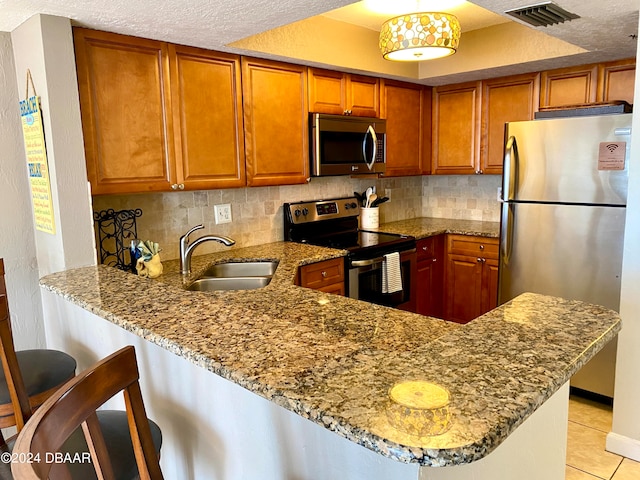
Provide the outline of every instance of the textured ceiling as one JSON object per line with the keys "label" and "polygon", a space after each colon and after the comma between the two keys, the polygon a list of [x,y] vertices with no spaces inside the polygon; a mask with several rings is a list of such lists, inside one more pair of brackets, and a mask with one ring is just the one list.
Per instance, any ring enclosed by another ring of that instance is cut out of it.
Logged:
{"label": "textured ceiling", "polygon": [[[232,43],[355,3],[349,0],[253,0],[249,2],[236,0],[109,0],[0,0],[0,31],[11,31],[32,15],[42,13],[69,17],[75,25],[218,50],[242,53],[253,53],[248,47],[238,48]],[[482,32],[500,28],[504,31],[517,32],[520,37],[531,37],[531,43],[545,52],[544,39],[567,42],[575,51],[560,52],[554,47],[555,55],[534,60],[520,59],[493,65],[488,61],[484,70],[475,67],[465,70],[465,55],[455,55],[444,61],[456,66],[435,74],[437,63],[422,62],[417,76],[410,79],[429,83],[429,77],[436,84],[496,76],[495,73],[510,74],[540,69],[635,57],[637,41],[629,36],[638,33],[638,0],[555,0],[557,4],[569,11],[580,15],[580,19],[549,27],[522,27],[522,23],[508,23],[520,29],[505,29],[505,23],[495,25],[497,17],[488,13],[489,20],[469,18],[475,30],[470,37],[478,44],[483,43]],[[474,0],[474,4],[509,20],[504,11],[532,4],[531,0]],[[331,56],[320,61],[291,56],[292,61],[332,66]],[[287,59],[286,55],[256,50],[257,56]],[[363,18],[361,27],[370,29],[379,19]],[[512,43],[512,34],[501,42],[506,45]],[[494,27],[482,28],[484,21],[493,22]],[[354,21],[341,18],[337,26]],[[340,11],[328,15],[334,22]],[[287,40],[293,42],[305,40],[299,37]],[[364,68],[372,73],[383,73]],[[337,60],[334,65],[343,67]],[[463,31],[462,43],[466,39]]]}

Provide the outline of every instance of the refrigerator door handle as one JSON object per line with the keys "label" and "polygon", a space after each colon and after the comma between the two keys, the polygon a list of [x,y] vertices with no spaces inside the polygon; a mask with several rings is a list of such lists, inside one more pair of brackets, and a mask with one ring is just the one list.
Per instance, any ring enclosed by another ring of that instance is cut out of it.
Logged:
{"label": "refrigerator door handle", "polygon": [[512,252],[515,217],[515,204],[509,203],[503,203],[501,213],[501,223],[502,227],[500,237],[500,263],[501,267],[508,267]]}
{"label": "refrigerator door handle", "polygon": [[507,141],[505,148],[503,171],[502,202],[507,202],[515,199],[516,182],[518,171],[518,155],[517,144],[515,136],[510,136]]}

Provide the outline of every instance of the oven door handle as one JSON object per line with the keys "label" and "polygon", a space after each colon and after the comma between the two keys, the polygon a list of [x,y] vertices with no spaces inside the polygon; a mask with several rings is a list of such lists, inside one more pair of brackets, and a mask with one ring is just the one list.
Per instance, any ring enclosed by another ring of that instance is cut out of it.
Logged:
{"label": "oven door handle", "polygon": [[[382,263],[386,257],[382,256],[376,258],[364,260],[359,260],[351,261],[351,267],[359,267],[370,266],[378,263]],[[413,249],[407,250],[400,252],[399,251],[400,255],[404,254],[408,254],[415,253],[417,249]]]}

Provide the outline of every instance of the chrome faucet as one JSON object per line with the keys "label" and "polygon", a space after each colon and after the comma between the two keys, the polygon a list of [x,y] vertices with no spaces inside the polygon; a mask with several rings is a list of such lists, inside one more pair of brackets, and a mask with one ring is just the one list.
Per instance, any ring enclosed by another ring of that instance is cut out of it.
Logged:
{"label": "chrome faucet", "polygon": [[191,272],[191,259],[193,251],[198,245],[208,241],[217,241],[229,247],[235,244],[235,241],[229,237],[212,235],[206,235],[198,238],[191,243],[189,243],[189,235],[195,231],[204,228],[202,224],[192,227],[187,233],[180,237],[180,270],[183,275],[189,275]]}

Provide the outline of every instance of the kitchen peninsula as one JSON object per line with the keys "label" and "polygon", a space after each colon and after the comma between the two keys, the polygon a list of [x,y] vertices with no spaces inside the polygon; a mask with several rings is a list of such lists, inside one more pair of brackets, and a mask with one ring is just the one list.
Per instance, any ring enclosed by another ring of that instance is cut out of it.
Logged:
{"label": "kitchen peninsula", "polygon": [[[166,478],[274,479],[509,479],[518,467],[518,479],[563,478],[569,377],[617,334],[621,325],[617,314],[601,307],[534,294],[523,295],[463,326],[295,286],[296,270],[302,265],[343,256],[344,251],[285,242],[280,242],[194,257],[192,268],[196,275],[211,264],[234,260],[277,260],[279,264],[270,284],[259,290],[221,292],[186,292],[176,261],[165,263],[165,275],[153,281],[101,265],[57,273],[43,278],[45,311],[56,312],[45,319],[50,348],[62,348],[77,357],[80,369],[124,344],[136,345],[147,411],[163,430],[162,464]],[[442,386],[450,393],[450,423],[440,436],[416,436],[393,427],[387,416],[390,387],[403,380],[422,380]]]}

